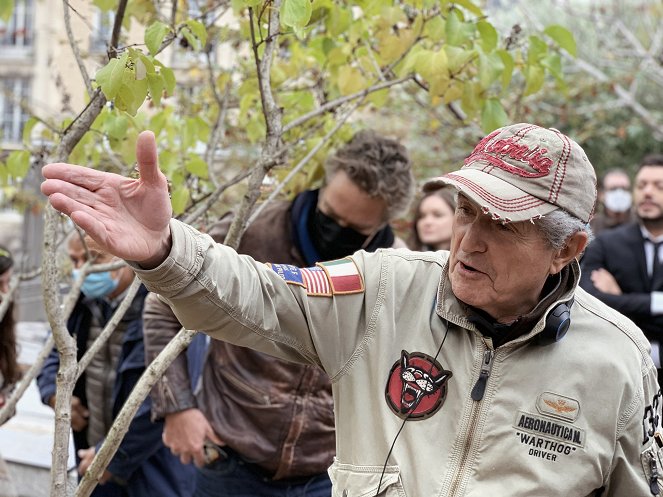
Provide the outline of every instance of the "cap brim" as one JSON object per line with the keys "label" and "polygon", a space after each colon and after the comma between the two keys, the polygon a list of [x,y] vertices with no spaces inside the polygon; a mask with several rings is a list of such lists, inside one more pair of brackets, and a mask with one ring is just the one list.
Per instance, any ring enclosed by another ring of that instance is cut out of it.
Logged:
{"label": "cap brim", "polygon": [[483,212],[490,215],[494,219],[509,222],[514,222],[530,220],[542,217],[557,209],[558,207],[543,200],[531,195],[495,176],[476,169],[466,168],[430,180],[424,184],[423,191],[428,192],[448,186],[453,186],[481,207]]}

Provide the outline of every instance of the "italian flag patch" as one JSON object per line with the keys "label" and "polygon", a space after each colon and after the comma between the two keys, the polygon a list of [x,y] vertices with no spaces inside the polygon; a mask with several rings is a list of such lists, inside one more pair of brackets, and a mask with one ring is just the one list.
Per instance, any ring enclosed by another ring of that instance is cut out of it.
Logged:
{"label": "italian flag patch", "polygon": [[350,257],[333,261],[318,263],[318,266],[322,268],[326,273],[331,286],[331,290],[333,295],[342,294],[349,294],[360,293],[364,291],[364,286],[362,278],[358,268],[355,263]]}

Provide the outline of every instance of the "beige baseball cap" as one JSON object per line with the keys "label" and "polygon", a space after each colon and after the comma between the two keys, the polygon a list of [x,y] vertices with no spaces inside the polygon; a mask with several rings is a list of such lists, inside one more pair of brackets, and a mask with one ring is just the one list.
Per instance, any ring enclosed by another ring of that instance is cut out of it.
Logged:
{"label": "beige baseball cap", "polygon": [[547,129],[532,124],[520,123],[497,129],[481,140],[470,155],[465,160],[461,169],[430,180],[424,186],[424,191],[432,191],[451,184],[481,207],[484,213],[504,222],[513,222],[537,219],[559,208],[563,209],[584,222],[589,222],[593,215],[597,196],[595,171],[583,150],[576,142],[555,129]]}

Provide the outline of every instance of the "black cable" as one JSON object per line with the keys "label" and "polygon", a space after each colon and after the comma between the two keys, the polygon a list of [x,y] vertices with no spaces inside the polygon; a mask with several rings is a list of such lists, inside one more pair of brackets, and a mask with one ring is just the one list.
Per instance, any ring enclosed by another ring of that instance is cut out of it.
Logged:
{"label": "black cable", "polygon": [[[396,442],[405,425],[406,421],[408,420],[414,409],[416,409],[416,405],[411,406],[409,411],[404,419],[402,424],[394,438],[384,463],[376,493],[374,497],[378,497],[388,461],[393,451]],[[428,372],[429,378],[432,373],[432,370],[446,340],[449,330],[449,326],[447,322],[447,327],[442,341],[435,356],[434,357]]]}

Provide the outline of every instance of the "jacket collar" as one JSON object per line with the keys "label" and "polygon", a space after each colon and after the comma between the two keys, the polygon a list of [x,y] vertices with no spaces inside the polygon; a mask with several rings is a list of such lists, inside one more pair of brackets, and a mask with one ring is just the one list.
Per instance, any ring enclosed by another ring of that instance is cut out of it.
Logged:
{"label": "jacket collar", "polygon": [[[465,307],[455,296],[452,291],[448,273],[449,267],[448,259],[442,270],[440,281],[438,288],[436,312],[441,318],[462,328],[480,333],[475,324],[470,321]],[[545,311],[540,319],[536,322],[531,331],[508,343],[515,343],[528,340],[543,330],[545,323],[545,319],[550,310],[560,303],[570,301],[573,297],[580,279],[580,267],[578,261],[575,260],[569,265],[570,273],[565,290],[558,299],[551,303]]]}

